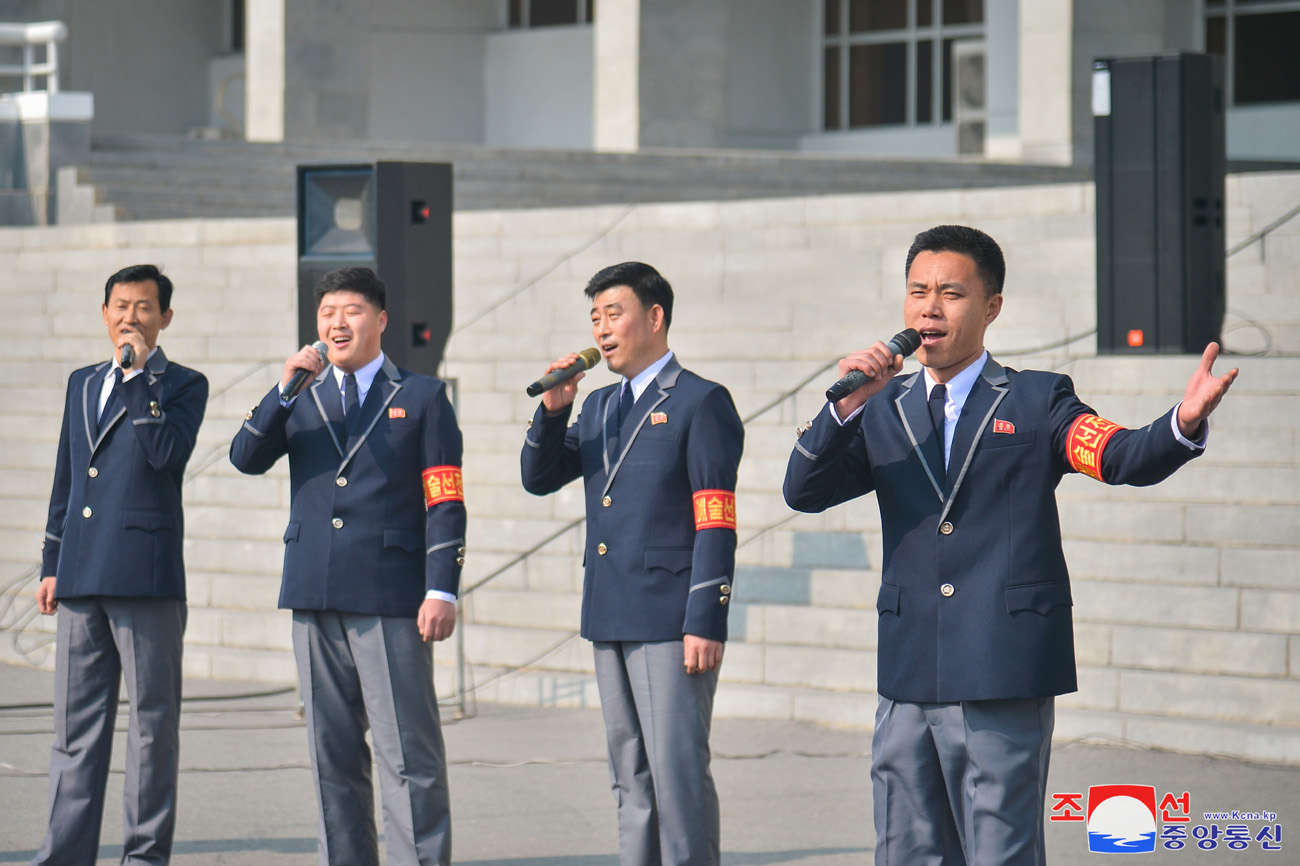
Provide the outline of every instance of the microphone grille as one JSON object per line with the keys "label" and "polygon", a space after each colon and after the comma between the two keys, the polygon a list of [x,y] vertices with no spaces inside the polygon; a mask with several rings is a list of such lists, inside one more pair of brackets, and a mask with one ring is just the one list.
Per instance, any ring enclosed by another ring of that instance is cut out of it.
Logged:
{"label": "microphone grille", "polygon": [[601,353],[597,348],[591,347],[578,352],[578,354],[585,364],[586,369],[590,369],[597,365],[601,359]]}
{"label": "microphone grille", "polygon": [[914,353],[920,346],[922,341],[919,333],[916,329],[908,328],[898,333],[893,340],[900,348],[899,354],[907,357]]}
{"label": "microphone grille", "polygon": [[328,362],[328,353],[329,345],[323,341],[319,340],[312,344],[312,346],[318,353],[323,363],[324,362]]}

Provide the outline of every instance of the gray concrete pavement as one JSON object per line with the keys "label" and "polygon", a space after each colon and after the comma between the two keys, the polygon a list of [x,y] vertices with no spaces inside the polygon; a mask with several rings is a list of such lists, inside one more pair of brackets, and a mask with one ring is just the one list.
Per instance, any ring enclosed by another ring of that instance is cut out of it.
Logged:
{"label": "gray concrete pavement", "polygon": [[[617,837],[599,713],[587,710],[541,709],[480,704],[468,719],[445,719],[457,862],[487,866],[611,866],[617,862]],[[314,865],[316,808],[307,767],[304,724],[295,717],[296,693],[259,684],[187,681],[183,720],[180,804],[174,862],[197,866]],[[797,723],[720,719],[714,724],[714,770],[721,796],[724,864],[843,866],[872,862],[868,732]],[[1263,765],[1090,743],[1058,743],[1054,752],[1049,792],[1086,792],[1089,785],[1125,783],[1154,785],[1158,794],[1190,792],[1194,827],[1205,810],[1270,810],[1283,829],[1282,851],[1265,853],[1253,839],[1246,851],[1228,851],[1221,836],[1217,850],[1156,851],[1140,863],[1300,863],[1300,767]],[[49,748],[52,740],[51,675],[0,664],[0,863],[24,863],[32,856],[44,832]],[[1083,824],[1054,822],[1048,826],[1049,863],[1098,864],[1115,858],[1090,853]],[[121,854],[121,773],[111,775],[99,864],[116,863]],[[113,766],[120,769],[123,734],[119,733]],[[1247,824],[1254,835],[1265,821],[1218,822]]]}

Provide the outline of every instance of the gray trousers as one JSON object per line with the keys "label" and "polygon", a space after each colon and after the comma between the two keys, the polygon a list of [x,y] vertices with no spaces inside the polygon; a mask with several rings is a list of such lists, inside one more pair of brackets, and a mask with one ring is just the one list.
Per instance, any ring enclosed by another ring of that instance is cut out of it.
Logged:
{"label": "gray trousers", "polygon": [[618,806],[620,861],[623,866],[716,866],[720,861],[718,798],[710,770],[709,732],[718,672],[689,675],[685,672],[683,642],[594,642],[596,673],[610,756],[611,779]]}
{"label": "gray trousers", "polygon": [[421,640],[415,619],[314,611],[294,611],[292,633],[308,730],[310,758],[320,814],[318,833],[319,862],[325,866],[378,866],[370,751],[364,736],[370,728],[382,794],[387,862],[401,866],[451,863],[451,833],[445,753],[433,680],[432,647]]}
{"label": "gray trousers", "polygon": [[879,866],[1041,866],[1045,863],[1044,817],[1049,756],[1054,719],[1054,698],[946,703],[913,703],[879,698],[872,750],[873,807],[876,833],[875,864]]}
{"label": "gray trousers", "polygon": [[124,677],[130,710],[125,763],[123,864],[168,864],[174,835],[179,754],[179,724],[182,683],[182,648],[187,609],[183,599],[88,597],[58,601],[54,710],[55,739],[50,758],[50,801],[47,833],[32,864],[89,865],[96,863],[119,697],[119,685]]}

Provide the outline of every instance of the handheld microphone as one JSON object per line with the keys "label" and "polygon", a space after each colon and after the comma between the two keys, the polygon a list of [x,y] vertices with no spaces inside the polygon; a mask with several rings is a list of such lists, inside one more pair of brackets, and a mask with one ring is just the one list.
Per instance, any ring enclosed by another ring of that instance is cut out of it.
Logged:
{"label": "handheld microphone", "polygon": [[[826,391],[825,397],[833,404],[864,385],[871,377],[862,371],[854,368]],[[909,328],[898,333],[885,344],[894,355],[901,355],[905,358],[914,353],[921,346],[921,338],[917,330]]]}
{"label": "handheld microphone", "polygon": [[133,347],[130,343],[126,343],[120,349],[120,365],[123,370],[128,370],[133,366],[134,358],[134,351]]}
{"label": "handheld microphone", "polygon": [[600,351],[594,347],[585,349],[578,353],[578,360],[567,367],[551,371],[527,387],[526,392],[528,396],[535,397],[599,363],[601,356]]}
{"label": "handheld microphone", "polygon": [[[300,392],[310,380],[314,378],[317,374],[309,370],[299,368],[289,382],[281,391],[280,397],[282,401],[288,402]],[[318,340],[311,346],[318,354],[322,364],[328,363],[328,345],[323,341]]]}

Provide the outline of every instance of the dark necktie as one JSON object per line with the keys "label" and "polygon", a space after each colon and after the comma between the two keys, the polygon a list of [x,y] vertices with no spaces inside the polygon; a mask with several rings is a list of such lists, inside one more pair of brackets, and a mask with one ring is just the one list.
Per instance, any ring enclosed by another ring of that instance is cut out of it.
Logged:
{"label": "dark necktie", "polygon": [[345,431],[349,441],[358,433],[361,412],[358,387],[355,374],[351,373],[346,373],[343,378],[343,404],[345,427]]}
{"label": "dark necktie", "polygon": [[938,471],[938,477],[942,479],[946,473],[946,462],[944,458],[945,444],[945,412],[946,386],[940,382],[932,389],[928,401],[928,405],[935,433],[938,450],[939,464],[935,467]]}
{"label": "dark necktie", "polygon": [[111,389],[110,394],[98,419],[97,432],[102,433],[105,426],[122,406],[120,394],[123,378],[122,368],[118,367],[113,370],[114,378],[114,383]]}
{"label": "dark necktie", "polygon": [[606,414],[606,429],[607,457],[608,463],[612,467],[620,455],[621,433],[621,428],[629,413],[633,402],[630,384],[625,382],[622,386],[617,406]]}
{"label": "dark necktie", "polygon": [[624,384],[621,392],[618,410],[618,422],[620,431],[627,420],[634,404],[635,400],[630,382]]}

